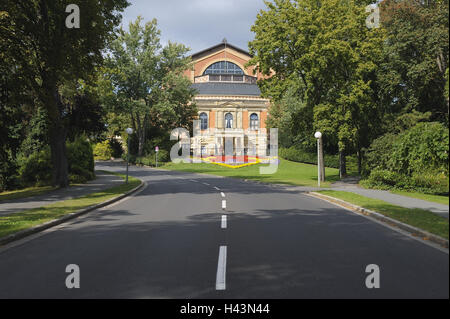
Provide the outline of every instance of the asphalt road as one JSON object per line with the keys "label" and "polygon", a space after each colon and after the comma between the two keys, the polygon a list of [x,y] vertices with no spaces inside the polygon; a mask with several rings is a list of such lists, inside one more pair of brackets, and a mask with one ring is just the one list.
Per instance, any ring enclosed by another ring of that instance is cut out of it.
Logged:
{"label": "asphalt road", "polygon": [[[98,210],[10,247],[0,249],[0,298],[340,298],[449,298],[449,254],[445,252],[365,218],[315,198],[277,187],[211,176],[138,168],[132,167],[131,174],[147,181],[147,187],[133,196],[112,206]],[[80,270],[80,288],[67,289],[66,284],[66,266],[70,264],[77,264]],[[368,264],[377,264],[380,270],[380,288],[367,289],[365,282],[368,275],[365,271]],[[119,165],[97,169],[124,170]]]}

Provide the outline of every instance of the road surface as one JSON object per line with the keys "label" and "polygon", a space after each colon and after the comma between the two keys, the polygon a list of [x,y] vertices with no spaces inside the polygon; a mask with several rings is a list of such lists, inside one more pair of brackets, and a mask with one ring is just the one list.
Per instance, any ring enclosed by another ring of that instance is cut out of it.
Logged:
{"label": "road surface", "polygon": [[[23,241],[0,249],[0,298],[303,298],[449,298],[449,257],[447,252],[433,247],[368,219],[315,198],[277,187],[227,178],[133,167],[129,173],[144,180],[147,186],[137,194],[113,205],[93,212]],[[78,265],[80,272],[80,288],[67,289],[66,284],[66,267],[70,264]],[[380,288],[366,288],[366,265],[376,264],[380,271]],[[115,165],[96,169],[123,171],[125,167]]]}

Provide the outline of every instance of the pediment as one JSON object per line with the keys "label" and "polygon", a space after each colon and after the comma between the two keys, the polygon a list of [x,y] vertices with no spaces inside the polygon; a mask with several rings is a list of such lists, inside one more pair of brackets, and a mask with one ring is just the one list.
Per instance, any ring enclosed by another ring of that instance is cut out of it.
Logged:
{"label": "pediment", "polygon": [[224,108],[229,108],[240,107],[242,106],[242,102],[226,101],[227,102],[222,102],[217,104],[217,107]]}

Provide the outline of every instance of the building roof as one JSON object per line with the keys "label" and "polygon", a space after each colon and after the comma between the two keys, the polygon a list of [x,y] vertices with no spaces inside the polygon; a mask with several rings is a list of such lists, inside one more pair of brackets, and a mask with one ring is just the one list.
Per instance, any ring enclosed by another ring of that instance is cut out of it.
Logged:
{"label": "building roof", "polygon": [[226,41],[226,39],[224,39],[224,41],[218,44],[208,48],[195,53],[191,55],[192,59],[194,59],[194,60],[198,57],[204,54],[207,54],[217,50],[218,49],[220,50],[226,47],[232,48],[233,49],[244,54],[250,56],[248,57],[252,57],[249,52],[245,50],[231,44]]}
{"label": "building roof", "polygon": [[196,90],[198,95],[208,95],[243,96],[260,96],[261,92],[257,84],[237,83],[211,82],[205,83],[195,83],[190,86]]}

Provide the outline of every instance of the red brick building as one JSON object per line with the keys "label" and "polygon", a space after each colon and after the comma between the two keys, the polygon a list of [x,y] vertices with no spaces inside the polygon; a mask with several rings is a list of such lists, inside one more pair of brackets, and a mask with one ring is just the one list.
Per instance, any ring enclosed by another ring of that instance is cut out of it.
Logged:
{"label": "red brick building", "polygon": [[263,75],[256,71],[254,67],[246,67],[246,63],[252,58],[248,52],[228,43],[224,39],[224,42],[196,53],[192,55],[192,68],[185,71],[185,75],[193,82],[192,87],[196,89],[197,93],[194,99],[198,107],[201,136],[194,137],[192,141],[193,148],[201,149],[203,154],[223,155],[226,144],[233,147],[233,155],[240,151],[244,154],[265,154],[266,147],[265,140],[267,112],[270,101],[261,97],[261,93],[256,83]]}

